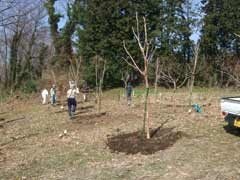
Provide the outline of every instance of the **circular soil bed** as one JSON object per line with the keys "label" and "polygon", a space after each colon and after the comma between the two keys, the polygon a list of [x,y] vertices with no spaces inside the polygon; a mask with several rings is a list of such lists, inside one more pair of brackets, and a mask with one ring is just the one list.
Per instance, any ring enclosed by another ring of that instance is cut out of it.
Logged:
{"label": "circular soil bed", "polygon": [[145,155],[152,154],[158,151],[167,149],[173,145],[180,139],[185,136],[187,136],[188,135],[180,131],[173,131],[174,128],[161,128],[163,129],[152,130],[151,133],[152,137],[149,139],[143,139],[142,136],[142,132],[140,131],[135,132],[126,134],[121,134],[113,137],[109,137],[107,142],[107,146],[109,147],[112,152],[122,152],[128,154],[135,154],[140,153]]}

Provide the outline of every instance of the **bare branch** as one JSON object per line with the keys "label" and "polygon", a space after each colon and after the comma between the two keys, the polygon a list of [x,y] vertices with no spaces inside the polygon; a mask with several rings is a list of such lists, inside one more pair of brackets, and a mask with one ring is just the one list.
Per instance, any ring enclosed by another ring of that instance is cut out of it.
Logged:
{"label": "bare branch", "polygon": [[240,35],[236,33],[234,33],[234,35],[240,38]]}
{"label": "bare branch", "polygon": [[147,48],[146,51],[146,55],[148,55],[149,45],[148,41],[147,28],[146,18],[144,17],[143,16],[144,26],[145,39],[144,44],[144,49]]}
{"label": "bare branch", "polygon": [[[125,43],[125,41],[123,41],[124,48],[126,52],[132,61],[134,65],[134,66],[130,63],[129,62],[127,63],[136,69],[143,75],[144,74],[142,70],[140,69],[133,58],[130,53],[127,49]],[[125,58],[124,60],[127,62]]]}
{"label": "bare branch", "polygon": [[[140,37],[139,24],[138,17],[138,13],[136,11],[136,17],[137,31],[137,37],[141,38]],[[140,40],[140,39],[139,38],[139,40]]]}

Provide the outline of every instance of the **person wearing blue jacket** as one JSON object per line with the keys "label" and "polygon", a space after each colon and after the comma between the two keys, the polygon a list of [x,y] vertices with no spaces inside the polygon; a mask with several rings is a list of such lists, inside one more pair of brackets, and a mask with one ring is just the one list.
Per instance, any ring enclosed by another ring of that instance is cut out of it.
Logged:
{"label": "person wearing blue jacket", "polygon": [[130,80],[127,84],[126,92],[127,96],[127,100],[129,107],[131,105],[132,97],[132,86]]}

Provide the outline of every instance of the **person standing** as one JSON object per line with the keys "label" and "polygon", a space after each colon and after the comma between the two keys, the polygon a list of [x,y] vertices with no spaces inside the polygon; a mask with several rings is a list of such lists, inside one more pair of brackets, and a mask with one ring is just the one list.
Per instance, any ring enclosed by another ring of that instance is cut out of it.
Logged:
{"label": "person standing", "polygon": [[71,120],[72,116],[73,117],[76,110],[77,104],[76,99],[76,95],[79,94],[79,90],[76,86],[75,84],[70,84],[70,88],[67,92],[67,96],[68,108],[68,112]]}
{"label": "person standing", "polygon": [[126,92],[127,96],[127,100],[129,107],[131,105],[132,97],[132,86],[130,80],[127,85],[126,91],[128,92]]}
{"label": "person standing", "polygon": [[55,106],[56,104],[56,85],[52,85],[52,89],[51,87],[50,91],[51,105]]}
{"label": "person standing", "polygon": [[82,91],[83,93],[83,99],[85,103],[87,100],[87,95],[89,92],[89,88],[87,84],[87,83],[86,81],[83,85]]}
{"label": "person standing", "polygon": [[42,96],[42,103],[43,105],[47,103],[48,91],[47,89],[44,89],[41,94]]}

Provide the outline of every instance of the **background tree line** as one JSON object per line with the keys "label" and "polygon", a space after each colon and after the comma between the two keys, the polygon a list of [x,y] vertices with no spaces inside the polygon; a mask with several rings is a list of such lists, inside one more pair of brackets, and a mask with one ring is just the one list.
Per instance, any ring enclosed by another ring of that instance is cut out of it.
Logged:
{"label": "background tree line", "polygon": [[48,61],[47,59],[48,53],[48,46],[50,45],[50,41],[46,39],[48,32],[47,26],[45,25],[43,20],[46,16],[43,5],[41,1],[29,1],[31,0],[23,1],[12,0],[8,1],[0,1],[0,54],[1,54],[0,58],[1,72],[0,77],[1,87],[13,91],[19,88],[24,88],[26,84],[33,87],[33,81],[39,79],[42,75],[42,71],[44,67],[44,63]]}
{"label": "background tree line", "polygon": [[[28,0],[20,3],[16,0],[0,1],[0,50],[1,86],[5,88],[17,89],[27,83],[40,79],[45,69],[53,68],[60,69],[64,72],[67,71],[74,58],[82,57],[81,76],[90,86],[95,86],[96,80],[96,59],[103,59],[105,63],[105,74],[103,87],[117,87],[123,85],[123,80],[126,73],[136,85],[142,82],[140,74],[127,66],[123,58],[128,58],[122,45],[125,40],[128,51],[137,58],[137,63],[143,66],[141,53],[137,47],[132,32],[132,27],[136,26],[135,15],[136,11],[140,17],[144,16],[147,20],[148,35],[155,47],[155,54],[150,65],[150,83],[176,89],[188,85],[194,58],[194,41],[190,39],[196,28],[201,32],[199,59],[196,72],[195,84],[199,86],[238,86],[240,79],[239,43],[240,25],[240,2],[233,0],[202,0],[198,8],[194,7],[193,2],[189,0],[121,0],[116,1],[106,0],[73,0],[69,1],[57,0],[40,0],[36,1]],[[66,5],[59,10],[58,5],[60,1]],[[140,28],[142,28],[142,18],[139,18]],[[199,14],[204,15],[199,20]]]}

